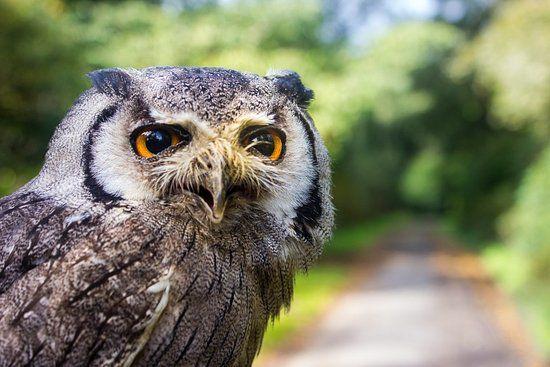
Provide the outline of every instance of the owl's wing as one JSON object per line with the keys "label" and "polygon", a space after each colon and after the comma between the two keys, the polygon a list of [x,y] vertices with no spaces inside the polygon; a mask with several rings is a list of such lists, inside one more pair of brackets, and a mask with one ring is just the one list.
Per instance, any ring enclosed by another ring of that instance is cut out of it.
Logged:
{"label": "owl's wing", "polygon": [[50,241],[49,235],[58,231],[63,221],[63,209],[54,205],[51,199],[44,198],[33,194],[16,194],[0,199],[0,294],[4,293],[12,284],[24,274],[47,260],[51,255],[55,242]]}
{"label": "owl's wing", "polygon": [[16,194],[0,199],[0,294],[4,293],[14,281],[27,271],[32,269],[37,261],[41,261],[39,253],[44,254],[51,245],[41,241],[39,235],[41,227],[47,226],[56,219],[55,208],[50,205],[47,199],[31,194]]}
{"label": "owl's wing", "polygon": [[[164,234],[134,215],[125,216],[104,214],[99,221],[96,215],[87,220],[66,219],[67,209],[58,207],[41,208],[43,202],[20,199],[16,205],[3,203],[1,208],[3,213],[0,228],[11,230],[12,238],[2,238],[3,293],[0,298],[0,365],[82,365],[95,364],[122,365],[133,359],[146,342],[167,302],[167,292],[173,270],[163,262],[169,241],[164,240]],[[23,222],[26,215],[32,218],[29,223]]]}

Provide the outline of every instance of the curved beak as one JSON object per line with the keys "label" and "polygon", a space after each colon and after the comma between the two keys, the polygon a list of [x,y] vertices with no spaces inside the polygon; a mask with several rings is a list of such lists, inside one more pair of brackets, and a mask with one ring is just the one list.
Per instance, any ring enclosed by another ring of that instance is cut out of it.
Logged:
{"label": "curved beak", "polygon": [[209,218],[213,223],[220,223],[223,219],[226,206],[226,189],[223,180],[223,172],[221,171],[214,170],[203,175],[199,181],[199,186],[187,187],[188,191],[193,193],[199,197],[203,203]]}
{"label": "curved beak", "polygon": [[212,202],[206,204],[209,204],[210,213],[210,219],[215,223],[220,223],[223,218],[225,210],[226,202],[226,191],[221,178],[219,179],[215,179],[211,181],[211,188],[206,188],[209,190],[212,197]]}

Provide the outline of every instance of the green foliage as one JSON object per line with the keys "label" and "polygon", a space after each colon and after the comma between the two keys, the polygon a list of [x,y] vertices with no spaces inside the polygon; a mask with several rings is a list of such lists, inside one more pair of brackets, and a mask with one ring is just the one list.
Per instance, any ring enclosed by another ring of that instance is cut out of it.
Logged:
{"label": "green foliage", "polygon": [[550,147],[547,147],[539,159],[529,170],[518,191],[517,203],[511,211],[503,218],[500,228],[504,238],[520,256],[529,258],[528,275],[529,279],[550,285],[550,189]]}
{"label": "green foliage", "polygon": [[533,256],[538,255],[520,251],[512,246],[496,243],[486,247],[482,254],[482,259],[488,270],[502,288],[514,296],[521,309],[521,313],[539,348],[541,353],[546,359],[550,359],[550,295],[547,282],[532,279],[532,266]]}
{"label": "green foliage", "polygon": [[444,165],[443,174],[443,204],[448,215],[464,230],[474,231],[483,236],[495,236],[495,220],[509,209],[514,199],[514,193],[525,170],[532,160],[538,148],[530,135],[522,131],[512,132],[497,129],[483,122],[478,122],[456,139],[458,144],[453,150]]}
{"label": "green foliage", "polygon": [[[444,117],[437,105],[439,98],[447,98],[440,93],[449,87],[452,93],[455,89],[442,73],[442,66],[450,56],[454,47],[462,39],[459,31],[443,23],[412,23],[398,27],[385,37],[379,40],[367,54],[350,62],[348,78],[342,81],[348,93],[337,99],[342,127],[346,127],[335,155],[335,197],[338,207],[342,209],[340,220],[345,221],[372,216],[401,206],[400,187],[401,176],[410,159],[422,146],[432,140],[430,133],[439,128],[436,122],[455,117],[447,112]],[[454,109],[452,99],[444,103],[446,109]]]}
{"label": "green foliage", "polygon": [[426,209],[436,210],[441,208],[442,184],[442,179],[441,175],[443,159],[441,155],[438,151],[427,148],[416,155],[407,168],[404,174],[401,189],[405,200],[414,206]]}
{"label": "green foliage", "polygon": [[20,185],[35,173],[44,152],[44,147],[55,126],[82,86],[79,83],[80,75],[84,70],[75,47],[76,41],[70,25],[63,16],[63,3],[53,0],[42,1],[28,0],[17,1],[0,0],[0,64],[0,123],[2,130],[0,137],[0,195],[8,194],[15,187]]}
{"label": "green foliage", "polygon": [[497,10],[494,19],[486,30],[473,42],[464,49],[454,68],[457,75],[463,76],[473,71],[476,75],[476,82],[491,95],[490,111],[501,124],[514,128],[529,124],[540,134],[548,137],[550,133],[550,54],[550,43],[548,39],[550,32],[550,2],[534,0],[506,1]]}
{"label": "green foliage", "polygon": [[367,55],[350,62],[349,79],[343,81],[350,93],[338,105],[346,128],[336,149],[335,180],[335,200],[341,212],[338,220],[345,222],[376,215],[382,212],[409,205],[419,209],[443,210],[464,228],[487,235],[494,234],[494,220],[512,204],[514,190],[536,150],[533,140],[526,131],[507,131],[492,125],[486,118],[486,100],[477,94],[470,79],[457,80],[450,75],[448,65],[453,59],[455,50],[463,44],[464,38],[458,29],[439,23],[412,23],[398,27],[376,43]]}
{"label": "green foliage", "polygon": [[[506,246],[493,246],[483,254],[488,265],[499,282],[507,289],[514,294],[522,306],[528,322],[545,356],[550,359],[550,294],[547,289],[550,282],[550,149],[549,143],[550,131],[548,123],[550,119],[550,47],[547,41],[550,31],[550,2],[528,0],[505,2],[485,31],[468,47],[462,53],[454,66],[456,74],[462,76],[472,72],[476,83],[490,94],[490,111],[500,125],[516,130],[523,127],[535,133],[539,141],[532,143],[532,151],[542,150],[521,180],[521,186],[515,192],[515,204],[501,219],[499,229]],[[527,165],[516,155],[510,155],[498,172],[503,172],[512,165]],[[508,198],[517,185],[511,185],[507,190],[506,203],[512,201]],[[499,152],[505,151],[510,145],[503,140]]]}

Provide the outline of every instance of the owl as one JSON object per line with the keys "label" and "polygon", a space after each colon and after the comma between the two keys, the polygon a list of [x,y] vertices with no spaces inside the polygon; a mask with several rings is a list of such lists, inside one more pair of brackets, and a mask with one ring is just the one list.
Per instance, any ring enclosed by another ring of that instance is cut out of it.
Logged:
{"label": "owl", "polygon": [[258,354],[267,324],[291,303],[295,272],[307,269],[318,256],[333,227],[329,156],[307,110],[313,94],[293,71],[273,72],[264,77],[220,68],[153,67],[139,70],[105,69],[89,73],[93,86],[81,95],[58,126],[50,142],[44,164],[38,176],[15,193],[0,200],[0,366],[249,366]]}

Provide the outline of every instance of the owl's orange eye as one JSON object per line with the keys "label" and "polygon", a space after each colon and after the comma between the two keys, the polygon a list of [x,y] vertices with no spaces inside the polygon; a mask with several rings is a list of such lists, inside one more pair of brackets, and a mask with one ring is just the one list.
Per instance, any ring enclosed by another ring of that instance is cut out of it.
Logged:
{"label": "owl's orange eye", "polygon": [[191,139],[190,134],[185,130],[176,126],[162,125],[155,125],[139,129],[133,135],[133,147],[135,152],[140,156],[146,158],[151,158],[171,147],[183,143],[188,144]]}
{"label": "owl's orange eye", "polygon": [[284,152],[285,144],[285,133],[275,128],[260,128],[258,129],[254,129],[243,137],[242,143],[245,148],[246,149],[260,155],[267,157],[272,161],[280,160]]}

